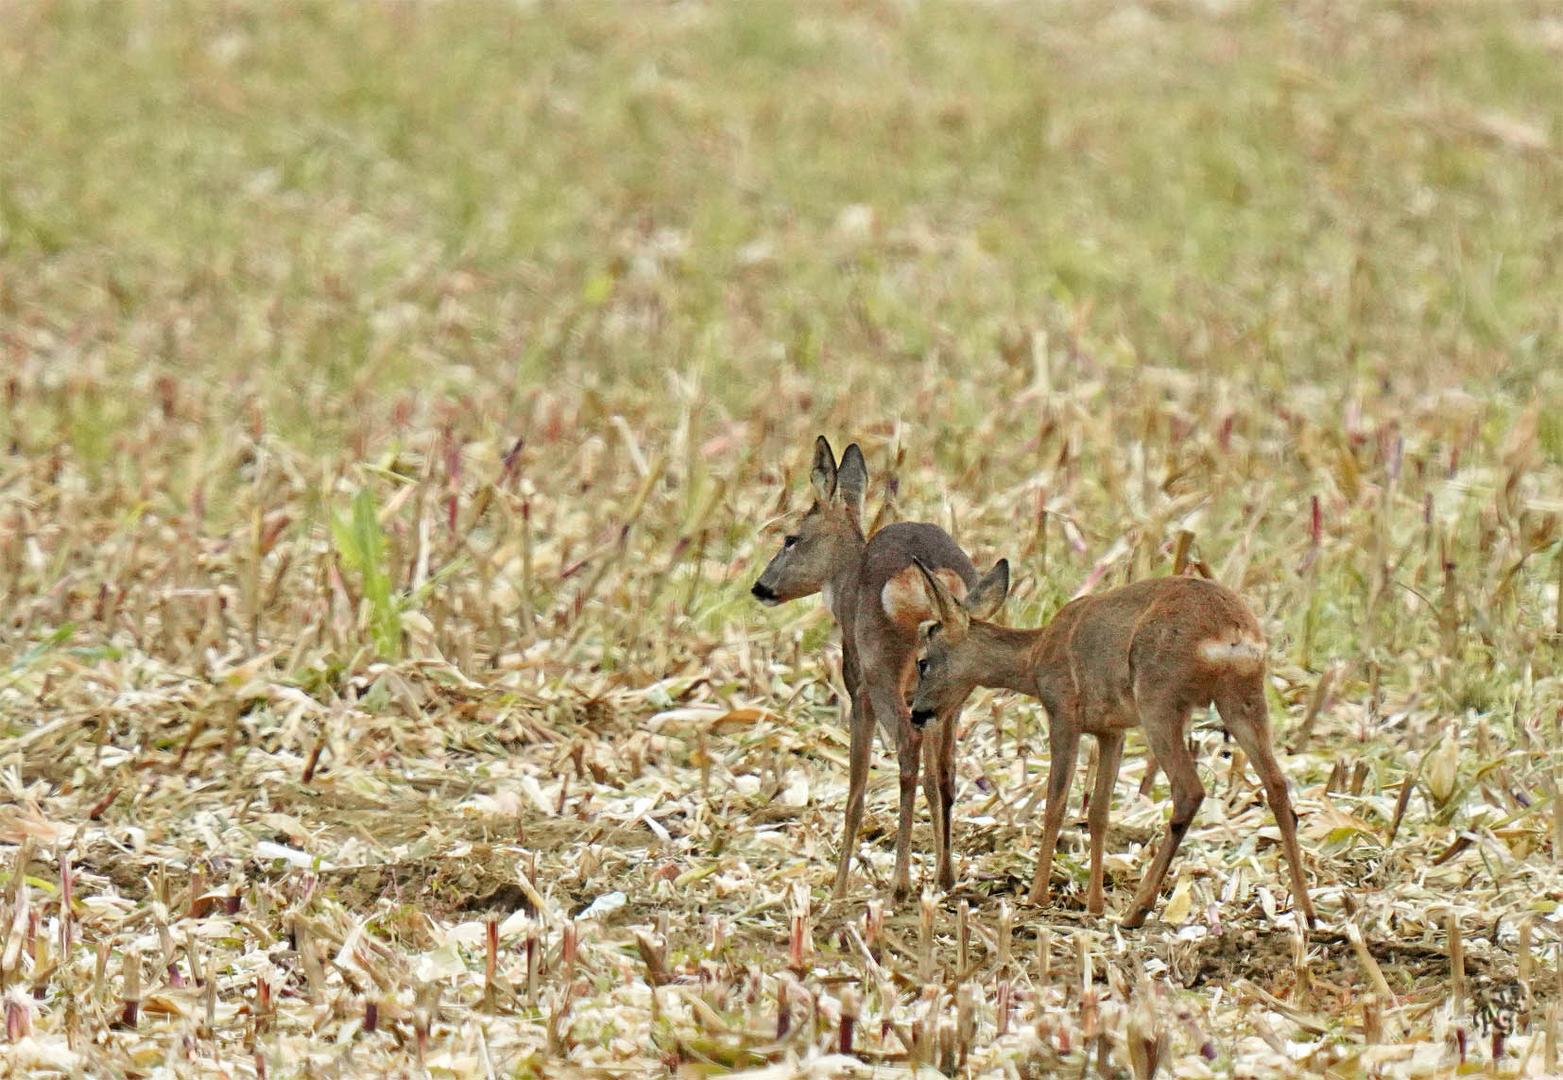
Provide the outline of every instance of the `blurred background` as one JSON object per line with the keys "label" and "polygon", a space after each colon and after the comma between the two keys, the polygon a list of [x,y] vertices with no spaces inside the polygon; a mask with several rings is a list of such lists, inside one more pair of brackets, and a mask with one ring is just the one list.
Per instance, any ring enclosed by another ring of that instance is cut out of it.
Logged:
{"label": "blurred background", "polygon": [[[1039,328],[1110,369],[1150,364],[1235,376],[1280,391],[1295,383],[1451,385],[1524,394],[1557,356],[1560,312],[1558,132],[1563,103],[1563,24],[1554,6],[1300,3],[711,5],[90,3],[10,3],[3,12],[5,312],[16,350],[91,353],[81,375],[142,393],[164,367],[265,407],[283,431],[332,443],[368,400],[480,394],[499,417],[535,392],[667,388],[669,370],[698,380],[714,405],[735,416],[768,401],[777,375],[807,377],[823,409],[849,394],[971,380]],[[112,422],[141,399],[116,393],[100,407]]]}
{"label": "blurred background", "polygon": [[[1250,3],[1000,4],[97,3],[54,0],[0,10],[0,286],[11,494],[42,482],[42,501],[13,503],[12,560],[25,533],[40,553],[13,581],[9,633],[26,641],[80,615],[107,581],[88,564],[144,526],[217,534],[248,527],[254,561],[290,538],[329,556],[326,519],[367,488],[395,549],[386,587],[407,598],[462,549],[466,527],[502,526],[487,548],[505,600],[490,654],[542,616],[572,627],[606,584],[627,586],[636,606],[666,599],[651,578],[681,578],[679,610],[720,626],[755,532],[796,482],[815,432],[865,442],[886,516],[964,517],[985,550],[1046,543],[1048,511],[1080,565],[1050,591],[1061,599],[1117,540],[1155,550],[1180,489],[1215,514],[1212,561],[1260,504],[1286,516],[1285,543],[1306,542],[1309,494],[1326,498],[1316,529],[1348,535],[1360,454],[1449,473],[1497,462],[1503,432],[1520,430],[1519,464],[1558,464],[1562,454],[1563,22],[1552,5]],[[667,553],[580,590],[618,540]],[[50,540],[74,498],[89,520],[114,507],[90,545]],[[516,520],[527,503],[538,569],[521,583]],[[641,630],[606,610],[598,659]],[[463,513],[495,483],[510,517]],[[296,626],[283,604],[245,617]],[[1345,467],[1343,503],[1317,480]],[[441,498],[448,530],[418,531]],[[724,602],[702,608],[698,592],[714,581]],[[1409,492],[1409,528],[1429,493]],[[1523,474],[1511,497],[1542,492]],[[620,537],[633,509],[641,537]]]}

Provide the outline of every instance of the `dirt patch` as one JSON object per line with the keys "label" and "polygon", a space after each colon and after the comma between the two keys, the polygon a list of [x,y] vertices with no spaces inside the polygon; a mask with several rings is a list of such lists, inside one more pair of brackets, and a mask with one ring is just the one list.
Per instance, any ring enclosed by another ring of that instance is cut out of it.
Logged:
{"label": "dirt patch", "polygon": [[382,899],[415,906],[441,918],[457,913],[492,912],[506,915],[527,905],[523,893],[511,875],[503,871],[486,855],[475,853],[468,857],[422,859],[382,865],[331,869],[320,873],[321,887],[345,905],[358,909],[371,908]]}

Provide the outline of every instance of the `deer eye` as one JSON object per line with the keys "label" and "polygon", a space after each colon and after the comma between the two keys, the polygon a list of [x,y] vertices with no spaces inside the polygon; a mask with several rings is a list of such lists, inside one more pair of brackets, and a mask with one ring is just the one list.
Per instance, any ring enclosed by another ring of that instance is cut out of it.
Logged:
{"label": "deer eye", "polygon": [[929,661],[925,658],[917,660],[917,669],[919,676],[924,676],[927,674],[929,667]]}
{"label": "deer eye", "polygon": [[788,535],[784,537],[784,549],[789,549],[794,547],[799,541],[799,537],[796,535]]}

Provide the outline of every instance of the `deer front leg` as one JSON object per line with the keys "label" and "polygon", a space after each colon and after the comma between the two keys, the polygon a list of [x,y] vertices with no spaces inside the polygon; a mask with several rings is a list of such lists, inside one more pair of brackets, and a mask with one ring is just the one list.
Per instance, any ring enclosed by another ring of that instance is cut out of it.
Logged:
{"label": "deer front leg", "polygon": [[848,887],[851,865],[856,849],[863,816],[874,730],[874,720],[868,695],[855,688],[850,691],[849,726],[850,745],[849,760],[849,788],[842,841],[832,894],[836,899],[845,896]]}
{"label": "deer front leg", "polygon": [[[927,800],[934,844],[934,855],[935,865],[942,879],[942,869],[947,859],[938,767],[939,720],[935,720],[924,732],[922,771],[922,787]],[[940,887],[948,888],[941,879]]]}
{"label": "deer front leg", "polygon": [[910,849],[916,793],[924,734],[911,723],[909,710],[898,688],[873,687],[870,691],[871,707],[878,722],[893,724],[899,767],[899,806],[896,845],[896,860],[892,888],[893,897],[903,899],[911,894],[910,869]]}
{"label": "deer front leg", "polygon": [[933,825],[937,881],[941,889],[948,891],[954,887],[952,836],[952,811],[954,796],[954,746],[960,711],[956,709],[938,718],[925,736],[924,753],[924,788],[928,801]]}
{"label": "deer front leg", "polygon": [[939,869],[940,885],[947,890],[953,888],[955,883],[953,868],[953,804],[955,796],[954,753],[961,712],[958,707],[942,720],[942,736],[938,748],[940,795],[943,841],[943,854]]}
{"label": "deer front leg", "polygon": [[1043,833],[1038,852],[1037,864],[1027,902],[1036,905],[1046,904],[1049,900],[1051,867],[1067,806],[1068,794],[1076,767],[1080,729],[1073,716],[1060,711],[1050,718],[1050,757]]}
{"label": "deer front leg", "polygon": [[1153,754],[1147,754],[1146,770],[1139,788],[1139,794],[1147,797],[1151,794],[1159,766]]}

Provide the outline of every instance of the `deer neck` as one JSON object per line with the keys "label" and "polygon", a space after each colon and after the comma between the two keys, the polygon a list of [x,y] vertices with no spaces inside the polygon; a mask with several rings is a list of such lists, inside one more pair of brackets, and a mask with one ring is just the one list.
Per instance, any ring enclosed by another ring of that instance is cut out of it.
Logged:
{"label": "deer neck", "polygon": [[1063,700],[1073,693],[1075,680],[1074,667],[1070,658],[1071,625],[1056,619],[1033,632],[1031,655],[1034,691],[1045,700]]}
{"label": "deer neck", "polygon": [[860,536],[854,540],[830,578],[822,588],[822,601],[838,623],[843,623],[843,615],[854,602],[863,570],[863,557],[868,542]]}
{"label": "deer neck", "polygon": [[1033,696],[1038,694],[1036,656],[1040,635],[1039,631],[1012,628],[989,623],[973,622],[969,632],[977,637],[983,658],[984,677],[981,685],[992,688],[1011,690]]}

